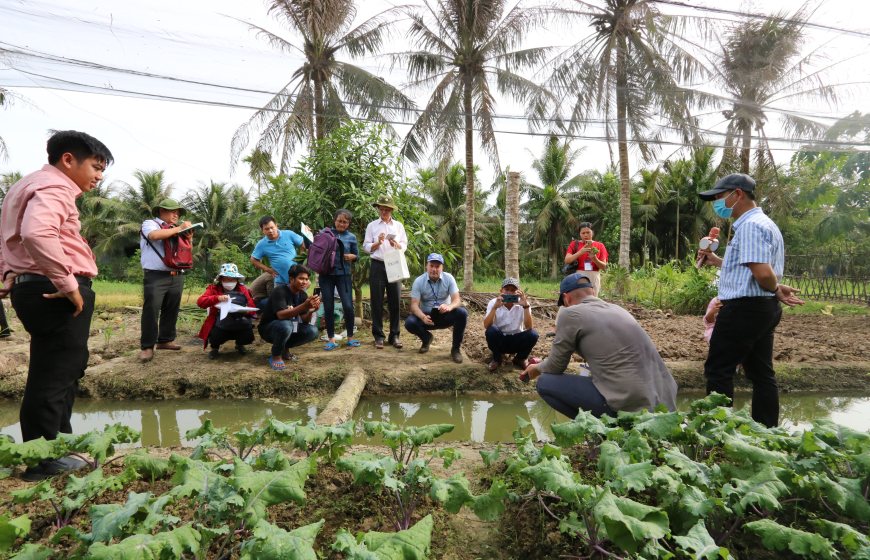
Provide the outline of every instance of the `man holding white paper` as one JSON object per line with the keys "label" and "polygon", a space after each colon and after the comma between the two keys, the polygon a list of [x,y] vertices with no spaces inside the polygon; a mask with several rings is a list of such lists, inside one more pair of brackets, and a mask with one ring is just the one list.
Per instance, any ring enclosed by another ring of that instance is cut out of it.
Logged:
{"label": "man holding white paper", "polygon": [[384,292],[386,291],[390,323],[388,343],[398,349],[403,347],[400,337],[400,324],[399,307],[401,288],[401,282],[388,282],[384,259],[387,252],[393,250],[405,251],[408,244],[406,233],[403,225],[392,217],[392,212],[398,209],[390,195],[381,195],[372,205],[378,210],[380,217],[367,225],[362,248],[371,255],[370,274],[370,291],[372,322],[372,332],[376,349],[383,349],[385,336],[383,329],[383,312]]}

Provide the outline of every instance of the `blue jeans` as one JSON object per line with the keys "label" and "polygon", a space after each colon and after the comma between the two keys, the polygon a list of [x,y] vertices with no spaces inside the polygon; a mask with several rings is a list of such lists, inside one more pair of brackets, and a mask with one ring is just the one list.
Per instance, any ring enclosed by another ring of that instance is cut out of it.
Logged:
{"label": "blue jeans", "polygon": [[287,349],[307,343],[316,340],[318,336],[318,332],[316,328],[308,323],[299,323],[297,327],[297,332],[293,333],[293,323],[290,319],[282,320],[278,319],[271,322],[267,325],[265,329],[258,329],[262,338],[267,342],[272,343],[271,356],[280,356]]}
{"label": "blue jeans", "polygon": [[459,307],[444,314],[437,313],[432,315],[434,325],[427,325],[414,314],[410,314],[405,321],[405,326],[407,331],[421,339],[424,342],[431,341],[432,335],[426,331],[453,327],[453,331],[452,350],[459,350],[462,342],[467,321],[467,310],[463,307]]}
{"label": "blue jeans", "polygon": [[491,350],[494,360],[501,361],[503,354],[514,354],[517,361],[525,360],[529,356],[539,337],[538,333],[534,329],[530,329],[514,334],[505,334],[498,328],[493,325],[486,329],[485,334],[488,347]]}
{"label": "blue jeans", "polygon": [[580,409],[586,410],[598,418],[604,414],[615,417],[616,413],[607,404],[605,399],[593,384],[591,377],[572,374],[553,374],[543,373],[537,380],[536,390],[546,403],[559,412],[572,419],[578,415]]}
{"label": "blue jeans", "polygon": [[337,288],[341,303],[348,340],[352,338],[354,330],[354,311],[352,295],[352,280],[350,275],[320,275],[319,279],[324,307],[324,319],[328,338],[332,339],[335,333],[334,300],[334,292]]}

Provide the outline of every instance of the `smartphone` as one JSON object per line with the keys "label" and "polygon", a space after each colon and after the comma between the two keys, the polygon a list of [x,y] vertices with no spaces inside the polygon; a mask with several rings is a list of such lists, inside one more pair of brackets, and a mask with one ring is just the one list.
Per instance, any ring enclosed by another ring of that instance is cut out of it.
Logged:
{"label": "smartphone", "polygon": [[386,235],[386,239],[391,241],[395,239],[396,235],[397,234],[391,233]]}
{"label": "smartphone", "polygon": [[315,287],[313,291],[313,295],[316,296],[321,296],[321,288],[319,287]]}
{"label": "smartphone", "polygon": [[590,246],[592,243],[592,241],[590,240],[585,240],[584,243],[586,246]]}
{"label": "smartphone", "polygon": [[502,299],[503,303],[517,303],[519,300],[519,295],[517,294],[502,294]]}

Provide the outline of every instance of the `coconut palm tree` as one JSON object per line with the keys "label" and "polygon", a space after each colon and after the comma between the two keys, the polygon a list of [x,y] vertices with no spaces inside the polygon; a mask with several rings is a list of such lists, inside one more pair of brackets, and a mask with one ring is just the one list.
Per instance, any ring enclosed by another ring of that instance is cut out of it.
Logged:
{"label": "coconut palm tree", "polygon": [[[10,100],[10,96],[8,91],[0,87],[0,108],[8,104]],[[0,161],[5,161],[8,155],[8,152],[4,141],[2,137],[0,137]]]}
{"label": "coconut palm tree", "polygon": [[186,218],[194,223],[201,222],[203,227],[197,230],[194,238],[195,254],[206,259],[206,267],[208,270],[208,252],[221,244],[229,244],[242,245],[251,226],[249,217],[250,203],[244,190],[237,186],[228,186],[224,183],[211,181],[208,185],[202,185],[186,194],[182,205],[190,212]]}
{"label": "coconut palm tree", "polygon": [[654,131],[652,115],[659,115],[671,126],[677,127],[686,142],[698,141],[689,109],[696,97],[695,92],[681,86],[682,82],[706,73],[703,64],[692,55],[692,47],[680,37],[688,22],[697,22],[693,28],[704,30],[703,20],[686,16],[667,16],[658,11],[655,0],[604,0],[601,5],[583,0],[574,0],[574,7],[558,11],[563,15],[589,20],[593,31],[561,54],[551,76],[545,84],[552,89],[570,92],[567,123],[570,131],[582,129],[591,117],[604,117],[607,138],[616,137],[619,163],[620,199],[619,266],[626,268],[630,265],[631,189],[628,149],[630,141],[648,161],[654,154],[655,142],[661,133]]}
{"label": "coconut palm tree", "polygon": [[268,183],[268,177],[274,174],[276,169],[271,157],[271,154],[263,151],[256,147],[250,154],[242,160],[249,165],[249,177],[256,186],[258,195],[261,195]]}
{"label": "coconut palm tree", "polygon": [[280,156],[280,171],[285,172],[292,153],[299,144],[309,144],[316,139],[321,139],[351,113],[371,121],[386,122],[397,116],[407,116],[414,103],[396,88],[361,67],[339,60],[342,53],[353,57],[378,53],[388,26],[396,19],[398,8],[391,8],[353,27],[356,10],[353,0],[270,0],[268,12],[298,36],[298,40],[290,40],[256,25],[250,25],[275,48],[296,57],[301,56],[304,62],[292,74],[288,83],[235,132],[231,147],[233,165],[248,144],[252,128],[260,135],[256,148],[269,153],[277,150]]}
{"label": "coconut palm tree", "polygon": [[[713,66],[715,70],[714,76],[726,94],[720,99],[730,107],[722,112],[728,123],[724,154],[720,165],[721,173],[738,170],[749,174],[753,132],[758,135],[756,150],[756,174],[773,169],[775,164],[764,130],[769,117],[770,108],[783,101],[810,100],[815,103],[821,101],[830,104],[836,100],[836,86],[822,83],[822,71],[807,73],[807,68],[817,51],[801,57],[806,16],[803,8],[790,16],[782,14],[766,20],[751,19],[736,24],[726,33],[721,54]],[[790,137],[819,138],[826,129],[824,125],[792,113],[779,113],[784,133]]]}
{"label": "coconut palm tree", "polygon": [[19,172],[8,172],[10,173],[0,174],[0,203],[1,205],[4,198],[10,187],[20,180],[24,176]]}
{"label": "coconut palm tree", "polygon": [[560,142],[557,137],[551,136],[547,142],[542,156],[534,161],[532,165],[542,185],[528,185],[528,200],[525,204],[525,209],[534,226],[534,236],[536,245],[545,245],[551,276],[556,277],[561,267],[563,250],[570,235],[577,227],[578,221],[571,209],[577,197],[585,175],[579,175],[569,178],[569,174],[581,151],[571,149],[569,142]]}
{"label": "coconut palm tree", "polygon": [[[522,103],[532,103],[546,96],[541,87],[517,72],[535,67],[544,60],[549,48],[519,49],[527,33],[542,22],[544,15],[541,10],[524,8],[517,5],[509,9],[507,0],[427,0],[422,9],[407,11],[411,21],[409,36],[418,49],[394,55],[396,61],[406,61],[412,87],[432,87],[428,101],[405,139],[404,154],[414,161],[418,161],[430,143],[434,148],[434,155],[441,162],[451,161],[456,142],[464,138],[466,179],[465,198],[467,218],[463,250],[463,286],[466,291],[473,290],[476,221],[475,217],[474,130],[479,131],[479,141],[496,168],[500,169],[493,119],[495,103],[493,89]],[[530,115],[540,113],[536,105],[530,108]]]}

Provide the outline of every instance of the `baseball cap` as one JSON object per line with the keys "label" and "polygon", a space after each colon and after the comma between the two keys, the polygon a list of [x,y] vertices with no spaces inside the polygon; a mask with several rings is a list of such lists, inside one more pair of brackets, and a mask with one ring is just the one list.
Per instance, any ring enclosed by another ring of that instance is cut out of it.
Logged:
{"label": "baseball cap", "polygon": [[506,277],[502,283],[501,287],[503,288],[507,286],[513,286],[519,289],[520,287],[520,283],[518,279],[514,277]]}
{"label": "baseball cap", "polygon": [[705,191],[699,193],[699,197],[703,200],[708,201],[713,200],[717,194],[728,191],[738,189],[747,192],[754,192],[756,184],[756,182],[751,176],[740,173],[735,173],[726,176],[718,181],[712,189]]}
{"label": "baseball cap", "polygon": [[585,288],[593,288],[594,286],[589,278],[581,273],[575,273],[564,277],[560,284],[558,304],[560,306],[564,306],[564,300],[563,295],[576,289]]}
{"label": "baseball cap", "polygon": [[432,261],[438,262],[442,264],[444,264],[444,258],[441,254],[435,253],[431,253],[426,257],[426,262],[434,262]]}

